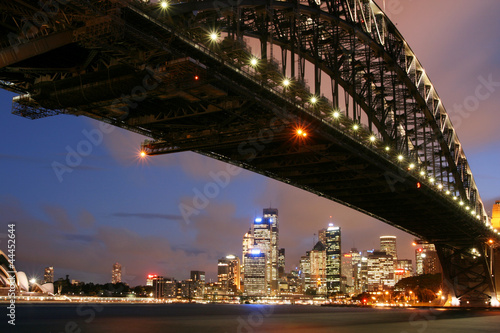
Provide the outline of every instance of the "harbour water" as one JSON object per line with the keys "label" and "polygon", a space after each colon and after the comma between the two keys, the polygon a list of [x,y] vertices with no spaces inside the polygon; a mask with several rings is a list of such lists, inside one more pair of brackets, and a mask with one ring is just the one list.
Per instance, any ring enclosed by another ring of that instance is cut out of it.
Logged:
{"label": "harbour water", "polygon": [[304,332],[369,333],[388,332],[409,333],[436,332],[443,333],[496,332],[500,332],[500,311],[492,309],[475,309],[391,308],[351,308],[296,305],[235,305],[213,304],[167,304],[161,305],[139,304],[111,304],[70,303],[66,304],[17,304],[15,326],[9,325],[5,304],[1,304],[2,319],[0,323],[0,332],[53,333],[105,333],[114,332],[127,333],[146,332],[150,333],[169,332],[181,333],[186,332],[248,333],[257,332],[285,332],[289,333]]}

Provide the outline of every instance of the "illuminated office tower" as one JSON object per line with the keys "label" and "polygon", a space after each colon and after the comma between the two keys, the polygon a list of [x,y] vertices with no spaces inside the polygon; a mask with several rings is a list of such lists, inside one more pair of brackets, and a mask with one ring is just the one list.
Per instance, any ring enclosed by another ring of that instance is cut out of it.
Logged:
{"label": "illuminated office tower", "polygon": [[121,283],[121,266],[119,263],[115,263],[114,265],[113,263],[112,274],[111,283],[113,284],[117,283]]}
{"label": "illuminated office tower", "polygon": [[396,236],[381,236],[380,239],[380,247],[381,251],[382,251],[389,255],[392,255],[394,260],[398,260],[397,259]]}
{"label": "illuminated office tower", "polygon": [[301,280],[302,292],[305,293],[310,287],[311,289],[310,268],[310,251],[306,251],[306,255],[300,257],[299,271],[299,275]]}
{"label": "illuminated office tower", "polygon": [[254,246],[254,237],[251,229],[243,236],[242,251],[242,257],[250,251]]}
{"label": "illuminated office tower", "polygon": [[245,274],[244,279],[245,293],[250,296],[263,296],[267,295],[266,270],[266,257],[265,253],[258,248],[253,248],[249,253],[245,254],[244,259]]}
{"label": "illuminated office tower", "polygon": [[44,283],[53,283],[54,281],[54,269],[51,265],[50,267],[46,267],[44,273]]}
{"label": "illuminated office tower", "polygon": [[352,254],[350,253],[343,253],[341,261],[342,283],[342,292],[347,293],[353,293],[355,288],[354,289],[355,283],[355,268],[357,269],[357,266],[355,267],[354,268]]}
{"label": "illuminated office tower", "polygon": [[387,288],[394,287],[395,283],[394,275],[395,271],[393,256],[385,252],[379,251],[375,251],[368,255],[367,269],[368,287],[368,291],[381,291]]}
{"label": "illuminated office tower", "polygon": [[398,259],[396,263],[395,276],[395,283],[398,283],[401,279],[409,277],[411,277],[413,273],[413,269],[412,260],[406,259]]}
{"label": "illuminated office tower", "polygon": [[190,274],[190,280],[193,281],[194,285],[194,291],[195,289],[194,297],[203,298],[203,297],[205,293],[205,271],[191,271]]}
{"label": "illuminated office tower", "polygon": [[272,208],[263,209],[263,219],[269,221],[270,231],[270,245],[269,258],[267,259],[269,263],[269,277],[270,281],[268,283],[272,291],[278,290],[279,266],[279,230],[278,209]]}
{"label": "illuminated office tower", "polygon": [[[360,286],[361,268],[361,263],[362,257],[360,252],[358,252],[356,248],[352,248],[349,253],[351,256],[352,269],[353,279],[353,292],[357,294],[361,293],[362,291],[359,286]],[[342,273],[344,274],[343,270]]]}
{"label": "illuminated office tower", "polygon": [[[250,253],[250,250],[255,246],[255,242],[254,237],[252,232],[252,228],[250,228],[248,232],[243,236],[242,249],[242,262],[243,264],[244,262],[244,258],[246,254]],[[245,267],[242,263],[241,268],[240,277],[241,277],[241,281],[243,281],[245,272]]]}
{"label": "illuminated office tower", "polygon": [[310,252],[310,275],[311,287],[315,288],[317,294],[326,294],[326,249],[324,245],[323,245],[319,240]]}
{"label": "illuminated office tower", "polygon": [[433,274],[442,273],[442,269],[439,260],[434,244],[429,244],[423,243],[421,248],[416,249],[416,275],[429,274]]}
{"label": "illuminated office tower", "polygon": [[154,274],[148,274],[147,277],[146,282],[146,286],[153,286],[153,283],[154,279],[158,277],[158,275]]}
{"label": "illuminated office tower", "polygon": [[[259,217],[254,220],[253,228],[254,244],[254,248],[250,252],[254,249],[259,249],[265,257],[266,262],[265,269],[267,288],[265,289],[271,291],[271,267],[271,227],[269,219],[264,219]],[[247,267],[245,262],[245,274],[247,274]],[[245,286],[246,289],[246,283]]]}
{"label": "illuminated office tower", "polygon": [[341,290],[341,231],[340,227],[335,227],[331,222],[327,228],[326,235],[326,275],[327,291],[328,295],[335,293],[339,293]]}
{"label": "illuminated office tower", "polygon": [[240,289],[240,262],[239,258],[233,255],[227,255],[227,256],[218,260],[218,281],[221,285],[222,290],[225,292],[229,292],[233,293]]}
{"label": "illuminated office tower", "polygon": [[279,275],[278,272],[279,250],[278,246],[279,238],[278,211],[277,209],[269,208],[263,210],[263,217],[255,218],[253,226],[253,230],[254,248],[258,248],[266,255],[266,276],[267,290],[272,293],[278,290],[278,279]]}

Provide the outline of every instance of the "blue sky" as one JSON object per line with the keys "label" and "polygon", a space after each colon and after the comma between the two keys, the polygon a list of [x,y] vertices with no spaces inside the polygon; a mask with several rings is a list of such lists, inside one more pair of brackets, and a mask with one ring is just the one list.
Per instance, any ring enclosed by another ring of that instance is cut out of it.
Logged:
{"label": "blue sky", "polygon": [[[342,227],[344,251],[354,246],[364,250],[378,247],[378,237],[385,234],[398,235],[399,257],[414,259],[410,236],[361,214],[311,194],[246,171],[230,177],[228,184],[186,221],[178,205],[193,205],[194,194],[213,182],[211,173],[227,172],[226,164],[191,153],[149,157],[145,163],[136,157],[143,137],[117,128],[103,135],[102,141],[91,145],[84,132],[98,131],[100,124],[87,118],[63,115],[34,121],[11,115],[11,93],[0,90],[0,184],[0,249],[6,252],[7,223],[16,222],[17,256],[18,269],[40,277],[45,266],[54,265],[56,278],[69,274],[71,278],[84,281],[109,282],[112,263],[118,260],[124,267],[124,280],[132,285],[145,284],[145,274],[154,273],[181,279],[188,277],[190,270],[206,270],[209,278],[215,278],[217,258],[230,253],[241,255],[241,241],[253,218],[261,213],[262,208],[272,206],[280,210],[280,245],[286,248],[288,270],[297,264],[300,256],[312,247],[314,233],[331,221]],[[474,3],[459,1],[395,1],[389,15],[417,55],[437,89],[457,129],[488,212],[495,199],[500,199],[499,186],[500,98],[500,45],[498,41],[500,2],[489,0]],[[68,151],[87,148],[89,152],[68,171],[58,177],[53,167],[54,163],[65,164]],[[493,82],[488,98],[482,99],[477,106],[464,109],[484,80]]]}

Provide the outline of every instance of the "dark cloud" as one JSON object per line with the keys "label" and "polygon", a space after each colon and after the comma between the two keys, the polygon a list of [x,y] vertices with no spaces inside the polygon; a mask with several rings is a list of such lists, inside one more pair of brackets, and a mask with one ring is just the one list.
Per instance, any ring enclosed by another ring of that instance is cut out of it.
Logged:
{"label": "dark cloud", "polygon": [[183,217],[179,215],[167,214],[144,213],[130,213],[119,212],[112,214],[112,216],[119,217],[132,218],[153,219],[163,219],[175,221],[183,221]]}
{"label": "dark cloud", "polygon": [[92,243],[96,241],[96,237],[92,235],[76,234],[62,234],[62,236],[65,240],[72,241],[76,241],[88,243]]}

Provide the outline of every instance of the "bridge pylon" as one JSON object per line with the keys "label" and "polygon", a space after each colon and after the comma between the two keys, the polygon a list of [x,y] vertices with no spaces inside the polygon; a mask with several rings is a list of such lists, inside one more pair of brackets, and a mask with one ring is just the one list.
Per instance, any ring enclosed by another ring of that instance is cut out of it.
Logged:
{"label": "bridge pylon", "polygon": [[498,293],[497,286],[500,281],[495,272],[500,271],[500,254],[498,248],[496,250],[493,244],[486,242],[476,241],[472,243],[458,247],[452,247],[445,245],[436,244],[436,248],[443,270],[443,286],[448,292],[451,297],[451,306],[473,307],[498,306]]}

